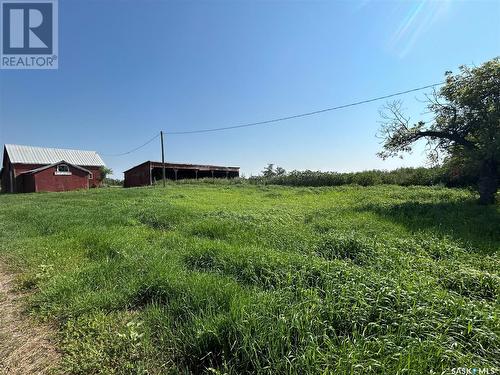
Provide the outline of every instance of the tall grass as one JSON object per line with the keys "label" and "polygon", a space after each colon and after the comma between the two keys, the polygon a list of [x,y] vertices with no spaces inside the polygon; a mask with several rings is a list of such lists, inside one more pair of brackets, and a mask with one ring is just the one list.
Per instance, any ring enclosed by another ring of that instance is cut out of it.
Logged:
{"label": "tall grass", "polygon": [[326,187],[291,187],[242,184],[234,181],[230,184],[190,183],[170,183],[167,188],[105,189],[80,192],[0,196],[0,258],[20,271],[20,286],[32,291],[30,310],[36,316],[54,321],[59,329],[63,361],[61,370],[75,374],[161,374],[166,373],[289,374],[398,374],[450,373],[453,367],[500,367],[500,257],[500,207],[476,207],[469,191],[440,187],[356,186]]}

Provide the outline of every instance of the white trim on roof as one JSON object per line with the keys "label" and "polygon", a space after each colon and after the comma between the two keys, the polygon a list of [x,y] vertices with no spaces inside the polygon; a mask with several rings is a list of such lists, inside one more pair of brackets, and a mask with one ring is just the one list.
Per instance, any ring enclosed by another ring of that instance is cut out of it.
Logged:
{"label": "white trim on roof", "polygon": [[53,164],[64,160],[68,163],[75,165],[86,166],[105,166],[104,162],[97,152],[93,151],[75,150],[51,148],[47,148],[30,146],[6,144],[5,148],[12,164],[20,163],[27,164]]}
{"label": "white trim on roof", "polygon": [[23,174],[30,174],[35,173],[54,167],[58,165],[63,164],[67,165],[85,172],[89,174],[93,174],[90,171],[84,168],[77,165],[72,164],[64,160],[61,160],[61,161],[48,165],[31,170],[20,173],[20,175]]}

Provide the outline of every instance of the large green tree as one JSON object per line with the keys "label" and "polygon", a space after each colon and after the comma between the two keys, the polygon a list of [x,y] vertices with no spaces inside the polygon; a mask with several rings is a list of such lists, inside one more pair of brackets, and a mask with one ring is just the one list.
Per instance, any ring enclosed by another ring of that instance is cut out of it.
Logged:
{"label": "large green tree", "polygon": [[403,113],[401,101],[388,104],[382,114],[381,134],[384,140],[383,149],[379,154],[382,158],[398,156],[411,151],[416,141],[426,139],[428,155],[432,161],[438,161],[442,155],[446,161],[469,171],[477,171],[478,179],[477,186],[482,204],[490,204],[494,202],[499,183],[500,141],[500,59],[497,57],[477,67],[461,66],[457,75],[447,71],[445,84],[438,90],[427,96],[428,101],[427,106],[432,116],[431,120],[411,123],[410,118]]}

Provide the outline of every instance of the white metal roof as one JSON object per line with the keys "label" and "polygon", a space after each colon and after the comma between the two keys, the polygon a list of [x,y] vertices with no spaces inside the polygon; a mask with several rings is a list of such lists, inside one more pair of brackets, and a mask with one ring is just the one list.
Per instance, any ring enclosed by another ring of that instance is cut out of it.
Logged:
{"label": "white metal roof", "polygon": [[86,166],[105,166],[104,162],[98,154],[94,151],[73,150],[65,149],[47,148],[30,146],[5,144],[5,147],[11,163],[40,164],[51,164],[56,163],[62,160],[75,165]]}

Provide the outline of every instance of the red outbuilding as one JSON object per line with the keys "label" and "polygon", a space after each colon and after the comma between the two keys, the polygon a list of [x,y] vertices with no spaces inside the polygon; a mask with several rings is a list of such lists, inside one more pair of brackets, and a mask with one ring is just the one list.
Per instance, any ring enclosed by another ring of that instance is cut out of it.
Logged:
{"label": "red outbuilding", "polygon": [[4,149],[2,169],[0,173],[2,192],[33,192],[52,191],[56,192],[80,189],[86,189],[99,186],[102,180],[101,170],[105,165],[100,156],[94,151],[73,150],[14,145],[5,145]]}
{"label": "red outbuilding", "polygon": [[151,185],[155,182],[163,178],[163,168],[165,168],[165,178],[172,180],[188,179],[211,178],[235,178],[239,177],[239,172],[240,168],[236,167],[194,164],[176,163],[165,163],[150,161],[146,161],[129,169],[124,172],[124,187],[133,187]]}

